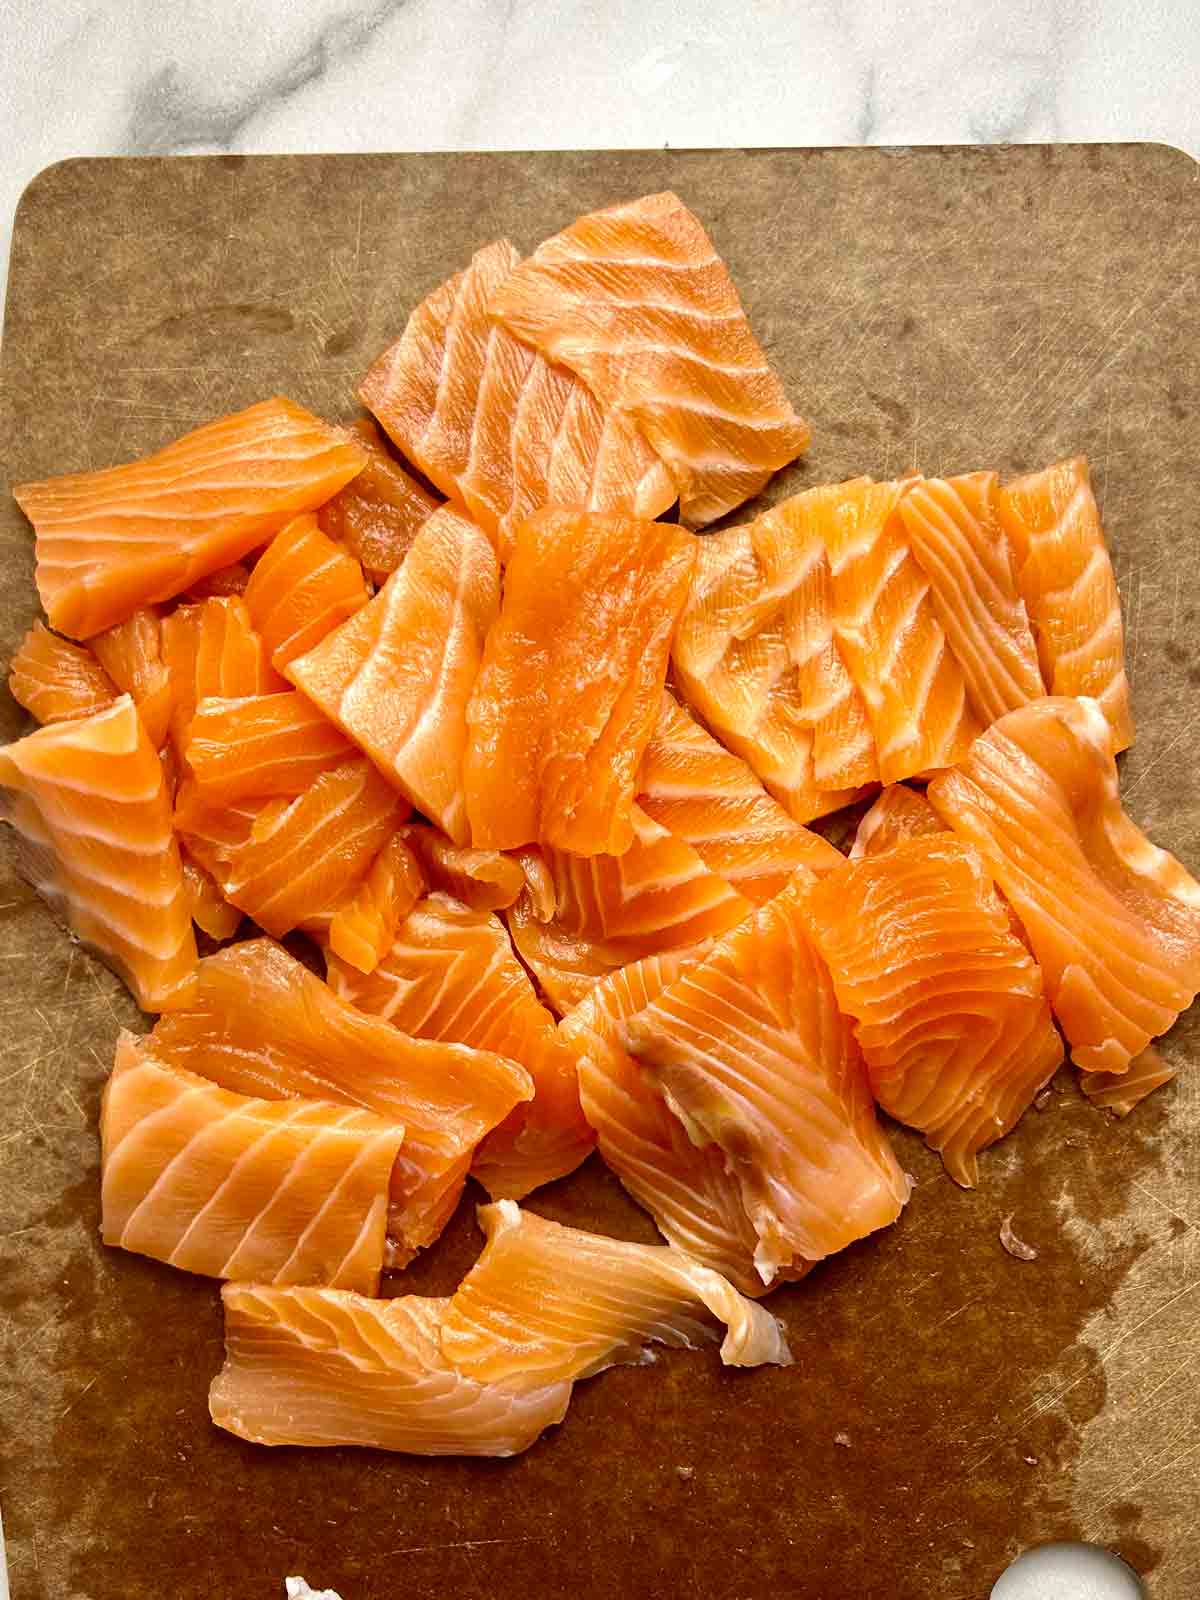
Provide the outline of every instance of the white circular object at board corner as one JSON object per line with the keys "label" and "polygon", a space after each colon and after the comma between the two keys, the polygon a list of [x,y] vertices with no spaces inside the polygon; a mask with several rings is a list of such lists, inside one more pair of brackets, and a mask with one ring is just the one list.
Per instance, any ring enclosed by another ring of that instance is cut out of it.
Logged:
{"label": "white circular object at board corner", "polygon": [[1009,1566],[992,1588],[990,1600],[1148,1600],[1145,1588],[1137,1574],[1119,1557],[1100,1546],[1077,1543],[1051,1543],[1026,1551]]}

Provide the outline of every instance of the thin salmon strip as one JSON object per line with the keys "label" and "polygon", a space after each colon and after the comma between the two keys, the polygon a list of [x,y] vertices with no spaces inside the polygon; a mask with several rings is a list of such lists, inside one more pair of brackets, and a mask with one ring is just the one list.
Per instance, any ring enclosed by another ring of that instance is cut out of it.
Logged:
{"label": "thin salmon strip", "polygon": [[200,701],[189,725],[183,754],[202,799],[215,806],[239,800],[298,795],[322,774],[356,754],[354,745],[302,694],[288,688],[282,692],[231,698],[209,697]]}
{"label": "thin salmon strip", "polygon": [[704,951],[716,939],[745,919],[753,909],[751,902],[709,867],[693,847],[634,807],[634,844],[621,856],[579,857],[548,849],[542,853],[554,888],[554,909],[552,919],[541,923],[525,897],[508,912],[507,921],[518,952],[537,978],[551,1006],[562,1015],[578,1003],[595,983],[612,971],[644,957],[669,951]]}
{"label": "thin salmon strip", "polygon": [[400,829],[383,846],[359,886],[332,915],[328,935],[329,948],[339,960],[365,974],[373,971],[394,943],[398,929],[428,889],[421,860],[409,845],[405,829]]}
{"label": "thin salmon strip", "polygon": [[172,599],[212,572],[240,559],[270,538],[290,516],[317,507],[340,489],[366,464],[362,448],[291,401],[278,396],[205,425],[146,458],[112,468],[17,485],[12,492],[36,531],[38,591],[52,627],[81,640],[127,619],[140,606]]}
{"label": "thin salmon strip", "polygon": [[759,1239],[754,1264],[764,1284],[833,1253],[897,1219],[911,1187],[877,1121],[867,1071],[849,1024],[838,1008],[832,981],[808,931],[803,895],[812,876],[800,870],[788,888],[718,944],[707,959],[689,969],[622,1027],[627,1049],[653,1075],[697,1146],[717,1145],[739,1182],[747,1214]]}
{"label": "thin salmon strip", "polygon": [[194,603],[210,598],[230,598],[244,595],[252,570],[245,562],[239,561],[222,567],[200,579],[188,589],[183,597],[185,602]]}
{"label": "thin salmon strip", "polygon": [[242,912],[227,902],[212,876],[196,861],[184,851],[182,858],[185,889],[189,900],[190,912],[194,924],[213,939],[225,940],[233,937],[242,921]]}
{"label": "thin salmon strip", "polygon": [[722,742],[743,759],[796,821],[803,823],[843,807],[879,776],[873,732],[865,703],[834,641],[835,615],[833,583],[828,550],[840,521],[855,527],[875,491],[869,480],[863,479],[795,495],[746,526],[722,531],[701,541],[691,592],[673,645],[673,664],[680,692]]}
{"label": "thin salmon strip", "polygon": [[215,878],[226,898],[278,938],[335,903],[364,877],[376,855],[407,814],[407,807],[365,758],[359,757],[320,774],[307,790],[292,800],[269,801],[261,812],[236,810],[248,802],[235,802],[231,808],[207,805],[193,784],[180,792],[174,821],[188,849]]}
{"label": "thin salmon strip", "polygon": [[153,747],[159,749],[166,740],[173,709],[173,691],[170,675],[162,653],[162,620],[155,607],[140,607],[125,621],[94,636],[89,647],[119,692],[131,694]]}
{"label": "thin salmon strip", "polygon": [[531,846],[512,852],[511,858],[519,863],[524,877],[525,889],[522,898],[526,901],[532,916],[541,922],[549,922],[554,916],[557,898],[553,877],[542,851],[536,847]]}
{"label": "thin salmon strip", "polygon": [[262,1283],[319,1284],[377,1294],[382,1266],[390,1175],[404,1138],[404,1126],[366,1111],[316,1100],[263,1100],[228,1091],[158,1058],[151,1047],[122,1030],[101,1108],[101,1201],[103,1241],[195,1273]]}
{"label": "thin salmon strip", "polygon": [[157,1057],[237,1093],[269,1100],[307,1098],[362,1108],[408,1130],[391,1179],[388,1265],[401,1265],[437,1237],[458,1201],[471,1157],[481,1140],[534,1092],[530,1076],[520,1065],[493,1052],[412,1036],[350,1005],[273,941],[261,939],[239,943],[200,961],[189,1006],[160,1021],[151,1038]]}
{"label": "thin salmon strip", "polygon": [[0,750],[0,781],[7,820],[15,827],[27,874],[77,936],[120,974],[143,1010],[156,1011],[176,1002],[191,979],[197,955],[180,855],[172,830],[171,805],[161,765],[129,696],[122,696],[109,708],[90,715],[49,725]]}
{"label": "thin salmon strip", "polygon": [[37,620],[25,636],[10,664],[8,686],[13,698],[42,725],[93,714],[109,706],[119,695],[119,691],[90,650],[57,636]]}
{"label": "thin salmon strip", "polygon": [[540,1002],[500,923],[490,913],[474,911],[446,895],[434,893],[421,901],[400,927],[390,950],[368,977],[331,953],[328,961],[330,986],[344,1000],[423,1040],[456,1041],[519,1062],[531,1076],[535,1090],[531,1103],[515,1105],[504,1123],[484,1139],[471,1170],[493,1197],[517,1198],[577,1168],[595,1145],[580,1108],[575,1053],[558,1034],[553,1018]]}
{"label": "thin salmon strip", "polygon": [[162,656],[168,671],[171,689],[171,739],[178,756],[185,750],[191,721],[199,701],[209,698],[237,698],[278,693],[289,688],[271,664],[265,643],[254,628],[244,600],[236,596],[211,598],[193,605],[181,605],[162,619]]}
{"label": "thin salmon strip", "polygon": [[1175,1078],[1178,1072],[1152,1045],[1131,1061],[1124,1073],[1089,1072],[1082,1075],[1081,1087],[1091,1103],[1099,1108],[1111,1111],[1119,1118],[1127,1116],[1150,1094]]}
{"label": "thin salmon strip", "polygon": [[1125,663],[1124,636],[1119,593],[1085,457],[1074,457],[1001,487],[997,508],[1017,561],[1017,581],[1036,635],[1042,673],[1048,693],[1057,696],[1088,696],[1098,700],[1112,727],[1117,752],[1133,744],[1135,730]]}
{"label": "thin salmon strip", "polygon": [[933,608],[965,679],[969,703],[982,725],[1045,694],[1034,637],[1017,581],[1011,547],[998,517],[996,473],[980,471],[949,479],[921,479],[909,486],[898,507],[913,554],[928,580]]}
{"label": "thin salmon strip", "polygon": [[618,512],[652,521],[677,499],[673,480],[635,424],[608,408],[567,368],[550,362],[487,317],[487,303],[520,261],[510,242],[501,240],[476,253],[468,267],[440,286],[412,312],[402,337],[379,357],[364,380],[359,395],[398,446],[441,490],[465,508],[492,540],[502,563],[510,559],[516,524],[543,505]]}
{"label": "thin salmon strip", "polygon": [[479,677],[466,714],[470,732],[463,772],[472,843],[479,848],[513,849],[540,842],[581,855],[619,854],[631,846],[637,771],[659,712],[673,630],[687,594],[696,541],[677,527],[596,513],[551,510],[540,511],[521,525],[505,581],[500,618],[488,636]]}
{"label": "thin salmon strip", "polygon": [[288,662],[287,677],[372,758],[385,777],[457,845],[470,843],[463,791],[463,755],[467,738],[467,701],[474,686],[486,637],[499,608],[499,569],[490,544],[473,522],[444,508],[431,516],[419,531],[405,561],[371,602],[307,653]]}
{"label": "thin salmon strip", "polygon": [[450,1300],[408,1296],[380,1300],[338,1290],[270,1287],[228,1283],[221,1288],[225,1315],[226,1360],[210,1391],[210,1413],[216,1426],[261,1445],[361,1446],[427,1456],[510,1457],[530,1447],[547,1427],[563,1421],[574,1388],[570,1382],[530,1383],[519,1379],[481,1384],[458,1373],[441,1353],[440,1333]]}
{"label": "thin salmon strip", "polygon": [[830,969],[839,1006],[853,1021],[877,1103],[899,1121],[922,1131],[956,1183],[971,1188],[977,1180],[977,1152],[1009,1132],[1063,1061],[1063,1043],[1054,1027],[1039,968],[1010,927],[1007,912],[977,851],[948,833],[909,839],[878,855],[847,863],[804,896],[813,938]]}
{"label": "thin salmon strip", "polygon": [[552,915],[545,917],[529,895],[525,895],[503,914],[509,936],[522,964],[534,976],[539,994],[555,1016],[564,1017],[584,999],[596,985],[623,965],[621,953],[608,950],[603,941],[569,933],[558,924]]}
{"label": "thin salmon strip", "polygon": [[643,1362],[645,1347],[652,1341],[687,1347],[717,1337],[714,1325],[725,1327],[720,1355],[725,1366],[788,1365],[792,1359],[781,1322],[738,1292],[717,1273],[668,1246],[634,1244],[564,1226],[521,1209],[511,1200],[480,1207],[477,1215],[487,1239],[482,1255],[457,1289],[441,1324],[441,1350],[457,1370],[483,1383],[523,1378],[544,1383],[587,1378],[618,1362]]}
{"label": "thin salmon strip", "polygon": [[373,581],[380,584],[402,564],[418,530],[441,502],[399,464],[386,449],[377,426],[367,418],[355,423],[350,432],[366,454],[366,466],[348,485],[318,510],[318,521],[322,532],[351,555]]}
{"label": "thin salmon strip", "polygon": [[[177,784],[174,805],[174,824],[185,854],[189,848],[187,839],[193,840],[197,860],[212,861],[215,867],[222,857],[230,855],[249,844],[256,829],[261,833],[270,807],[286,808],[288,802],[282,799],[265,802],[240,801],[221,806],[212,806],[203,801],[193,780],[185,779]],[[271,811],[269,820],[274,821],[280,813]]]}
{"label": "thin salmon strip", "polygon": [[843,856],[821,836],[795,822],[763,786],[747,763],[708,734],[669,694],[664,694],[658,719],[639,771],[638,804],[648,816],[694,848],[703,862],[754,904],[764,903],[783,888],[797,866],[803,865],[819,875],[842,866]]}
{"label": "thin salmon strip", "polygon": [[291,661],[311,649],[367,603],[369,595],[360,564],[322,531],[316,516],[307,513],[289,522],[274,538],[258,560],[245,591],[245,600],[253,626],[261,634],[276,671],[284,672]]}
{"label": "thin salmon strip", "polygon": [[894,482],[869,485],[846,499],[845,514],[831,520],[826,534],[832,572],[836,643],[865,702],[875,740],[879,777],[887,784],[949,766],[960,760],[981,727],[969,706],[963,670],[951,651],[933,603],[930,583],[913,555],[897,505],[911,484]]}
{"label": "thin salmon strip", "polygon": [[402,830],[405,840],[418,859],[429,887],[451,896],[477,911],[492,911],[510,907],[527,888],[526,872],[516,854],[508,855],[496,850],[480,850],[455,845],[436,829],[412,822]]}
{"label": "thin salmon strip", "polygon": [[1051,697],[1006,715],[977,740],[958,769],[943,774],[928,786],[929,800],[955,833],[978,848],[990,872],[1020,920],[1045,977],[1048,997],[1078,1066],[1087,1071],[1120,1073],[1191,1004],[1200,988],[1200,885],[1173,856],[1153,845],[1122,809],[1115,763],[1115,736],[1098,700]]}
{"label": "thin salmon strip", "polygon": [[666,191],[587,215],[544,243],[497,288],[488,304],[492,314],[516,335],[577,374],[606,405],[638,426],[669,468],[679,492],[683,522],[695,528],[714,521],[760,491],[772,475],[806,449],[811,430],[795,412],[752,332],[730,275],[697,217],[673,194]]}
{"label": "thin salmon strip", "polygon": [[876,856],[910,839],[929,836],[947,831],[947,827],[922,793],[903,784],[894,784],[886,787],[859,822],[849,854],[851,861]]}
{"label": "thin salmon strip", "polygon": [[671,952],[622,967],[603,980],[563,1019],[559,1031],[578,1051],[580,1094],[585,1116],[595,1131],[602,1158],[632,1196],[651,1214],[668,1243],[725,1277],[743,1294],[759,1297],[767,1288],[754,1267],[758,1238],[747,1214],[737,1177],[728,1170],[723,1152],[714,1144],[695,1146],[653,1075],[631,1057],[622,1044],[622,1026],[683,974],[692,958]]}

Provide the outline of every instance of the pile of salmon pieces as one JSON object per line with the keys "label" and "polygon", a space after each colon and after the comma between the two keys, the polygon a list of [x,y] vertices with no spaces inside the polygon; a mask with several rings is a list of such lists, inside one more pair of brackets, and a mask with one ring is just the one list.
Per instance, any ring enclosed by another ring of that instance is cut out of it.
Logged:
{"label": "pile of salmon pieces", "polygon": [[[506,239],[488,245],[418,304],[358,390],[368,417],[336,425],[279,396],[208,423],[139,461],[16,486],[34,534],[43,611],[11,662],[10,691],[40,726],[0,751],[0,792],[22,870],[75,936],[122,976],[153,1029],[118,1035],[100,1117],[105,1243],[223,1281],[228,1357],[210,1392],[215,1423],[262,1444],[362,1445],[429,1454],[510,1455],[564,1418],[575,1381],[641,1355],[648,1340],[688,1345],[719,1335],[726,1364],[789,1363],[786,1332],[762,1297],[898,1217],[913,1187],[893,1151],[892,1122],[918,1130],[964,1189],[1070,1054],[1086,1095],[1122,1115],[1173,1075],[1153,1046],[1200,991],[1200,885],[1123,812],[1115,758],[1134,738],[1117,586],[1085,460],[1072,458],[1003,484],[995,471],[824,484],[744,510],[810,442],[703,224],[669,192],[583,216],[524,260]],[[567,1228],[518,1203],[598,1152],[666,1241],[651,1247]],[[472,1178],[484,1189],[482,1254],[451,1297],[407,1294],[403,1269],[440,1237]]]}

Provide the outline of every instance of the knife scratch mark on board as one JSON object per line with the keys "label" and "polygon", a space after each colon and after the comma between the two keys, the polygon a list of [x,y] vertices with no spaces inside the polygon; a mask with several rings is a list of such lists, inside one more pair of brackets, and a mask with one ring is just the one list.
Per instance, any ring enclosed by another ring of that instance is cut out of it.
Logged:
{"label": "knife scratch mark on board", "polygon": [[1107,507],[1107,501],[1109,474],[1109,465],[1111,457],[1111,439],[1114,396],[1110,385],[1106,413],[1105,437],[1100,474],[1101,481],[1099,498],[1102,511]]}
{"label": "knife scratch mark on board", "polygon": [[95,1385],[99,1380],[99,1374],[91,1379],[75,1397],[59,1414],[60,1420],[68,1414],[84,1397]]}
{"label": "knife scratch mark on board", "polygon": [[1177,1211],[1136,1179],[1131,1179],[1133,1186],[1142,1192],[1148,1199],[1191,1228],[1200,1226],[1197,1222]]}
{"label": "knife scratch mark on board", "polygon": [[526,1544],[548,1542],[544,1537],[527,1536],[526,1537],[473,1539],[407,1547],[388,1552],[388,1558],[402,1555],[439,1552],[464,1549],[468,1550],[485,1546]]}
{"label": "knife scratch mark on board", "polygon": [[1191,731],[1190,725],[1185,725],[1150,762],[1138,772],[1125,790],[1126,801],[1136,792],[1148,777]]}

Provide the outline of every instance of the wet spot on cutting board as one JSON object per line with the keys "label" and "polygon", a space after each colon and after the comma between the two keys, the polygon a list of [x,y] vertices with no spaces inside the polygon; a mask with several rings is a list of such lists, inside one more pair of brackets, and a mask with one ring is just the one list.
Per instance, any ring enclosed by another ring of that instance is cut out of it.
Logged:
{"label": "wet spot on cutting board", "polygon": [[903,428],[907,426],[910,420],[910,412],[907,406],[901,402],[890,397],[868,390],[868,397],[877,408],[898,428]]}
{"label": "wet spot on cutting board", "polygon": [[248,335],[281,335],[292,331],[296,323],[292,313],[282,307],[248,303],[233,303],[199,307],[194,310],[172,314],[147,329],[147,335],[171,338],[223,337],[236,339]]}
{"label": "wet spot on cutting board", "polygon": [[361,334],[361,330],[357,325],[352,324],[329,335],[323,342],[322,347],[323,354],[330,356],[336,356],[346,353],[354,346]]}
{"label": "wet spot on cutting board", "polygon": [[1116,1537],[1108,1541],[1111,1548],[1142,1576],[1146,1576],[1158,1566],[1161,1560],[1161,1552],[1148,1542],[1139,1532],[1139,1525],[1143,1516],[1143,1509],[1134,1503],[1126,1501],[1116,1503],[1110,1508],[1109,1515],[1118,1532]]}

